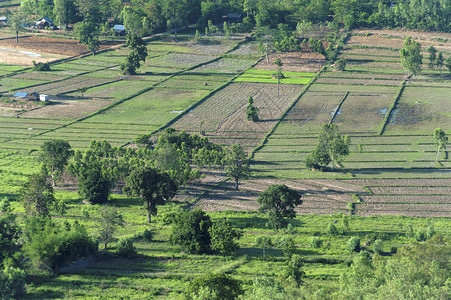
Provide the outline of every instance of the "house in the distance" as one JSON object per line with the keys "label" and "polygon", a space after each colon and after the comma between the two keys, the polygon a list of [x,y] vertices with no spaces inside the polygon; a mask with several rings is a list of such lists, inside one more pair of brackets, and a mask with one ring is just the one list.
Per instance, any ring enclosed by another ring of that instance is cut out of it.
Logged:
{"label": "house in the distance", "polygon": [[5,26],[7,25],[7,21],[8,21],[6,16],[0,16],[0,26]]}
{"label": "house in the distance", "polygon": [[241,14],[232,14],[232,13],[225,16],[223,16],[223,20],[227,22],[228,24],[233,23],[239,23],[243,22],[243,18]]}
{"label": "house in the distance", "polygon": [[43,29],[48,28],[54,29],[56,28],[52,20],[48,17],[44,17],[35,22],[35,27],[39,29]]}
{"label": "house in the distance", "polygon": [[124,25],[120,25],[118,24],[113,26],[113,31],[115,35],[117,35],[122,36],[126,34],[125,28]]}
{"label": "house in the distance", "polygon": [[39,94],[35,92],[29,93],[21,92],[19,92],[15,94],[14,97],[21,101],[25,100],[30,101],[40,101],[40,96]]}

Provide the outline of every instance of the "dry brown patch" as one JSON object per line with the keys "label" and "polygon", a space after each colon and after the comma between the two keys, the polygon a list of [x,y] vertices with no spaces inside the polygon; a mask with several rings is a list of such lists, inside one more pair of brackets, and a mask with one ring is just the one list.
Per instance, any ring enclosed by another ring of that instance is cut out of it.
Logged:
{"label": "dry brown patch", "polygon": [[101,99],[75,99],[52,97],[49,104],[45,106],[23,113],[20,117],[31,118],[64,118],[71,118],[75,119],[83,117],[92,113],[110,104],[112,102],[107,100]]}
{"label": "dry brown patch", "polygon": [[267,63],[265,59],[261,60],[254,68],[261,69],[277,71],[277,67],[273,62],[278,58],[280,58],[283,64],[283,70],[293,72],[313,72],[315,73],[319,71],[325,62],[325,60],[323,56],[319,54],[311,52],[292,52],[288,53],[274,53],[269,56],[269,63]]}

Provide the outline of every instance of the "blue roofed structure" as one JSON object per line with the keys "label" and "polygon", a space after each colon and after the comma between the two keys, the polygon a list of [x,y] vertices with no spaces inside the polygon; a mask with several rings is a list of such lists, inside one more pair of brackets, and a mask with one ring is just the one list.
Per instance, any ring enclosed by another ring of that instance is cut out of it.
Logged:
{"label": "blue roofed structure", "polygon": [[14,97],[20,98],[24,98],[28,96],[28,93],[23,92],[19,92],[15,94]]}

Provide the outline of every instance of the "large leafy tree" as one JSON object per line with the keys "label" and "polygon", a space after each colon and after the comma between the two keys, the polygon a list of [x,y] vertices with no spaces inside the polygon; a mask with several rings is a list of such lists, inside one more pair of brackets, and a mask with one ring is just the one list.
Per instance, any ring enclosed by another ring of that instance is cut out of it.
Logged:
{"label": "large leafy tree", "polygon": [[225,219],[221,219],[214,222],[212,226],[209,231],[210,232],[212,245],[211,246],[212,250],[215,250],[223,254],[229,254],[234,252],[239,249],[239,245],[236,239],[239,239],[242,235],[242,233],[232,228],[232,224]]}
{"label": "large leafy tree", "polygon": [[349,155],[349,148],[350,140],[348,136],[342,137],[338,129],[338,126],[334,124],[323,124],[320,131],[319,135],[318,144],[312,153],[309,154],[306,159],[306,164],[307,168],[321,169],[327,166],[331,163],[333,169],[336,164],[340,164],[343,156]]}
{"label": "large leafy tree", "polygon": [[41,172],[30,175],[28,179],[21,188],[20,192],[21,200],[24,206],[27,215],[42,217],[47,217],[49,214],[50,207],[54,204],[55,200],[53,188],[48,179],[46,170]]}
{"label": "large leafy tree", "polygon": [[126,59],[126,62],[122,63],[120,69],[122,74],[135,75],[137,69],[139,69],[141,65],[141,61],[145,62],[145,60],[148,54],[146,46],[144,42],[140,36],[132,35],[128,35],[126,45],[130,48],[130,52]]}
{"label": "large leafy tree", "polygon": [[172,232],[170,239],[171,243],[180,245],[185,252],[192,253],[207,253],[211,251],[211,240],[210,229],[212,226],[212,222],[209,216],[205,212],[200,209],[195,209],[195,210],[183,212],[177,216],[173,225]]}
{"label": "large leafy tree", "polygon": [[104,248],[107,249],[107,245],[114,240],[114,234],[116,231],[118,226],[124,226],[123,216],[119,213],[115,207],[109,206],[103,206],[100,210],[99,227],[100,229],[99,234],[99,238],[100,242],[104,243]]}
{"label": "large leafy tree", "polygon": [[155,216],[157,213],[157,205],[162,205],[166,201],[172,199],[175,195],[178,188],[176,184],[168,174],[147,166],[138,167],[132,171],[126,179],[126,183],[123,189],[124,193],[131,197],[134,196],[141,198],[143,200],[147,213],[147,222],[151,223],[151,215]]}
{"label": "large leafy tree", "polygon": [[88,48],[88,50],[95,54],[95,51],[99,49],[99,30],[97,25],[94,19],[89,17],[82,21],[83,22],[77,23],[77,25],[76,29],[78,36],[80,45],[81,44],[86,44]]}
{"label": "large leafy tree", "polygon": [[51,140],[45,142],[41,147],[42,152],[40,153],[39,157],[50,173],[50,176],[52,181],[52,185],[54,188],[56,179],[60,176],[68,162],[69,158],[73,155],[73,151],[70,146],[69,142],[62,140]]}
{"label": "large leafy tree", "polygon": [[177,30],[181,27],[186,24],[188,13],[189,13],[188,4],[186,0],[165,0],[162,6],[162,11],[167,21],[167,25],[168,29],[173,31],[175,39],[177,39]]}
{"label": "large leafy tree", "polygon": [[289,218],[291,219],[295,217],[296,214],[294,210],[295,206],[302,204],[301,195],[300,193],[290,188],[285,185],[279,185],[278,184],[269,186],[263,193],[261,193],[257,199],[257,201],[261,206],[258,210],[264,212],[269,212],[269,220],[268,224],[276,230],[280,228],[285,227],[288,223],[286,219]]}
{"label": "large leafy tree", "polygon": [[15,33],[16,35],[16,43],[20,42],[19,41],[18,39],[19,37],[19,32],[23,30],[24,26],[27,22],[27,18],[24,12],[20,9],[8,16],[8,24]]}
{"label": "large leafy tree", "polygon": [[224,159],[225,163],[225,168],[228,176],[232,177],[235,181],[236,185],[236,190],[240,189],[239,188],[239,182],[240,180],[249,178],[251,174],[249,163],[249,160],[241,145],[236,144],[227,150],[226,155]]}
{"label": "large leafy tree", "polygon": [[448,137],[447,137],[445,132],[440,128],[436,128],[434,132],[434,140],[436,151],[436,162],[438,161],[438,157],[440,153],[440,151],[445,151],[448,141]]}
{"label": "large leafy tree", "polygon": [[423,57],[421,53],[421,46],[419,42],[414,41],[412,37],[408,36],[403,43],[403,47],[400,51],[401,64],[404,69],[408,72],[408,75],[412,75],[414,76],[421,71],[421,66]]}

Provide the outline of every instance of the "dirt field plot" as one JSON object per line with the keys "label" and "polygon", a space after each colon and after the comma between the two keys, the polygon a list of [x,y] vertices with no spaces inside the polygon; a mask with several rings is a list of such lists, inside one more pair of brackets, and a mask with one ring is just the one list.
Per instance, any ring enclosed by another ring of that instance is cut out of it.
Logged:
{"label": "dirt field plot", "polygon": [[236,59],[226,58],[222,58],[218,60],[199,67],[191,71],[194,72],[203,72],[222,73],[226,73],[237,74],[242,72],[249,68],[255,61],[250,60]]}
{"label": "dirt field plot", "polygon": [[343,97],[344,93],[311,92],[310,90],[304,94],[294,107],[290,111],[283,121],[278,127],[275,132],[275,134],[284,134],[288,135],[312,132],[317,132],[323,123],[328,123],[334,111]]}
{"label": "dirt field plot", "polygon": [[195,103],[208,93],[208,91],[202,90],[174,89],[156,88],[137,97],[118,105],[102,114],[96,116],[92,118],[91,122],[104,122],[120,124],[121,123],[139,123],[153,125],[158,127],[162,126]]}
{"label": "dirt field plot", "polygon": [[283,71],[302,72],[308,72],[315,73],[319,71],[325,62],[324,57],[320,55],[315,53],[305,52],[303,53],[294,52],[290,53],[277,53],[269,55],[269,63],[264,59],[259,62],[254,68],[275,71],[277,71],[277,66],[273,62],[278,58],[280,58],[283,64]]}
{"label": "dirt field plot", "polygon": [[[2,78],[0,81],[0,92],[7,92],[11,91],[11,94],[15,94],[14,90],[22,89],[31,86],[48,83],[48,81],[46,80],[33,80],[17,78]],[[27,88],[26,92],[30,92],[31,90],[29,91]]]}
{"label": "dirt field plot", "polygon": [[[271,83],[278,83],[278,79],[274,73],[274,71],[258,69],[253,68],[248,70],[234,80],[240,82]],[[312,77],[317,73],[289,72],[284,72],[284,76],[280,79],[280,83],[287,84],[306,84],[310,82]]]}
{"label": "dirt field plot", "polygon": [[[145,82],[137,80],[123,80],[119,81],[113,82],[109,84],[91,88],[90,87],[84,95],[85,98],[112,99],[119,100],[130,96],[144,89],[153,85],[155,83],[149,82]],[[66,96],[75,97],[81,96],[81,92],[72,92],[66,94]]]}
{"label": "dirt field plot", "polygon": [[[45,53],[49,53],[68,56],[75,56],[84,53],[88,52],[86,45],[79,44],[77,40],[59,39],[35,36],[26,36],[19,38],[19,43],[16,44],[16,39],[0,40],[0,47],[8,48],[13,49],[27,49],[35,51],[41,51],[45,48]],[[115,42],[107,41],[100,44],[100,49],[108,48],[119,43]]]}
{"label": "dirt field plot", "polygon": [[390,204],[386,203],[382,204],[356,204],[356,215],[362,216],[375,215],[402,215],[407,216],[430,217],[449,217],[451,213],[451,204],[410,204],[406,203],[400,204]]}
{"label": "dirt field plot", "polygon": [[342,78],[344,79],[336,78],[318,78],[316,82],[316,83],[321,84],[334,84],[341,85],[345,84],[349,85],[353,84],[358,85],[383,86],[398,86],[403,82],[400,80],[379,80],[372,78],[364,78],[360,79],[352,78]]}
{"label": "dirt field plot", "polygon": [[376,35],[364,36],[358,36],[354,35],[350,37],[350,38],[347,42],[347,46],[360,45],[370,47],[384,47],[397,49],[401,49],[403,46],[404,39],[402,38],[388,38],[381,36]]}
{"label": "dirt field plot", "polygon": [[343,93],[347,92],[354,93],[352,92],[359,93],[367,93],[388,94],[394,94],[398,88],[390,86],[369,86],[349,85],[341,84],[343,85],[335,84],[321,84],[316,82],[309,88],[309,92],[328,92],[332,95],[337,92],[341,92]]}
{"label": "dirt field plot", "polygon": [[380,128],[387,112],[389,107],[391,106],[394,100],[392,95],[388,94],[356,93],[349,93],[345,100],[341,106],[334,121],[339,127],[341,132],[367,132],[376,133]]}
{"label": "dirt field plot", "polygon": [[[405,194],[410,195],[414,194],[427,195],[427,197],[421,197],[418,202],[436,202],[428,197],[430,195],[451,195],[451,186],[447,187],[441,187],[443,186],[438,187],[426,186],[417,187],[413,186],[408,187],[398,186],[390,187],[371,187],[370,190],[375,194]],[[447,203],[451,203],[451,197],[448,197]]]}
{"label": "dirt field plot", "polygon": [[369,187],[418,187],[416,186],[422,187],[426,186],[427,187],[443,186],[447,187],[451,186],[451,177],[446,179],[399,179],[395,180],[377,179],[370,179],[358,180],[346,181],[347,183],[366,186]]}
{"label": "dirt field plot", "polygon": [[35,71],[30,71],[28,72],[20,73],[14,76],[8,78],[17,79],[33,80],[44,81],[42,80],[51,81],[56,81],[61,80],[67,78],[67,76],[64,76],[53,74],[50,72],[44,72],[46,73]]}
{"label": "dirt field plot", "polygon": [[213,58],[211,56],[191,54],[181,53],[169,53],[166,55],[157,57],[150,60],[150,66],[171,67],[182,69],[187,68],[203,63],[207,62]]}
{"label": "dirt field plot", "polygon": [[82,99],[52,98],[50,104],[38,109],[33,110],[25,113],[20,116],[27,118],[39,118],[72,119],[77,119],[83,117],[92,113],[111,104],[112,100],[92,99]]}
{"label": "dirt field plot", "polygon": [[[261,138],[277,121],[281,115],[300,93],[302,88],[295,85],[280,85],[280,97],[278,97],[273,85],[242,83],[233,83],[214,95],[173,125],[173,127],[180,130],[184,129],[198,131],[202,129],[206,131],[207,135],[218,136],[236,136],[247,137],[246,132],[260,132]],[[254,104],[259,110],[259,122],[250,122],[246,120],[246,114],[247,100],[251,95],[254,100]]]}
{"label": "dirt field plot", "polygon": [[395,111],[393,113],[389,126],[387,126],[387,133],[412,132],[432,133],[436,127],[447,128],[451,128],[451,107],[450,103],[451,95],[451,89],[445,88],[431,88],[407,87],[404,91]]}
{"label": "dirt field plot", "polygon": [[361,80],[363,79],[380,80],[384,80],[388,81],[395,80],[401,81],[403,80],[405,76],[404,75],[400,75],[378,74],[372,74],[356,72],[356,73],[345,71],[343,72],[324,72],[320,74],[319,79],[324,78],[331,78],[348,79],[352,80],[353,79],[357,79]]}
{"label": "dirt field plot", "polygon": [[388,57],[397,57],[399,60],[399,50],[395,49],[384,49],[367,47],[349,46],[345,46],[342,52],[345,56],[349,53],[355,55],[362,55],[379,56],[383,59],[385,59]]}
{"label": "dirt field plot", "polygon": [[241,44],[239,48],[232,51],[228,54],[234,55],[253,56],[258,57],[261,55],[258,48],[258,42],[249,42],[247,43],[242,45]]}
{"label": "dirt field plot", "polygon": [[31,92],[35,91],[39,93],[43,93],[51,95],[63,94],[72,92],[77,91],[81,88],[85,87],[89,87],[106,84],[112,82],[112,79],[95,78],[91,78],[79,76],[62,81],[45,84],[25,89],[24,92]]}

